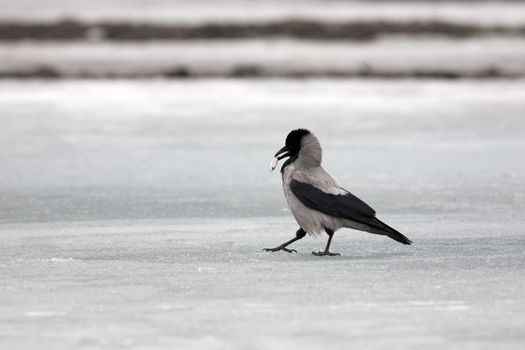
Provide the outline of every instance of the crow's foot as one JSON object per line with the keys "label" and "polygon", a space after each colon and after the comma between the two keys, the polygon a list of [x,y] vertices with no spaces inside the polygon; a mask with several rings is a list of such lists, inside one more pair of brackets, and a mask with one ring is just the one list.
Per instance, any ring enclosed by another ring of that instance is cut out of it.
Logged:
{"label": "crow's foot", "polygon": [[282,250],[287,252],[290,253],[294,252],[296,253],[298,252],[294,249],[289,249],[284,246],[280,245],[282,246],[280,246],[273,248],[265,248],[262,250],[269,252],[274,252]]}
{"label": "crow's foot", "polygon": [[340,254],[338,253],[334,253],[327,251],[322,251],[324,252],[318,251],[320,252],[312,252],[313,255],[318,256],[340,256]]}

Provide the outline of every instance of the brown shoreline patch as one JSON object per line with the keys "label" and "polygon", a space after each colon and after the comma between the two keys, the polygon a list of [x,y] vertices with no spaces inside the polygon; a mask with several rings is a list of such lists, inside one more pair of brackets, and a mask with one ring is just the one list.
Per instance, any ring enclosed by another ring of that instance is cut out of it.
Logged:
{"label": "brown shoreline patch", "polygon": [[366,79],[441,79],[445,80],[468,79],[518,79],[525,78],[525,72],[511,73],[505,72],[497,68],[490,68],[469,72],[441,69],[416,69],[408,71],[397,71],[368,68],[353,70],[333,70],[311,71],[292,70],[288,71],[275,71],[253,65],[240,65],[224,72],[217,72],[195,71],[185,66],[179,66],[155,72],[134,72],[124,73],[80,71],[74,72],[64,72],[49,66],[43,66],[22,70],[0,71],[0,79],[43,79],[47,80],[62,79],[153,79],[157,78],[174,79],[205,79],[209,78],[262,79],[280,78],[293,79],[303,79],[320,78],[343,79],[359,78]]}
{"label": "brown shoreline patch", "polygon": [[195,25],[159,24],[134,23],[130,22],[98,22],[90,23],[73,20],[68,20],[46,23],[19,22],[7,21],[0,22],[0,41],[35,40],[54,40],[61,41],[84,40],[135,41],[152,40],[237,39],[285,37],[300,39],[322,40],[342,40],[365,41],[373,40],[382,35],[435,35],[453,38],[464,38],[488,35],[504,35],[521,36],[525,35],[525,26],[508,27],[498,26],[485,26],[439,21],[412,21],[408,22],[378,21],[327,22],[303,19],[289,19],[287,20],[253,24],[239,23],[214,23]]}

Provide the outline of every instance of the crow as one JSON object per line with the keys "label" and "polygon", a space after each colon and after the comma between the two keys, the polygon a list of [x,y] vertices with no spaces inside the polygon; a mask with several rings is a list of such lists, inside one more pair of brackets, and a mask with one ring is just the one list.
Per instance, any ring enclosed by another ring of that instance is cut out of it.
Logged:
{"label": "crow", "polygon": [[305,237],[307,233],[311,235],[319,235],[324,231],[329,235],[325,251],[311,252],[317,256],[332,256],[341,254],[329,252],[330,246],[334,233],[341,228],[348,228],[386,236],[401,243],[409,245],[413,243],[407,237],[378,219],[375,210],[363,201],[348,191],[338,185],[336,181],[321,167],[322,155],[322,149],[316,136],[306,129],[297,129],[291,131],[286,138],[285,145],[275,155],[270,165],[270,171],[274,170],[279,160],[288,158],[282,166],[281,171],[284,194],[288,205],[299,227],[294,238],[274,248],[267,248],[263,250],[273,252],[277,251],[296,252],[296,250],[286,248],[292,243]]}

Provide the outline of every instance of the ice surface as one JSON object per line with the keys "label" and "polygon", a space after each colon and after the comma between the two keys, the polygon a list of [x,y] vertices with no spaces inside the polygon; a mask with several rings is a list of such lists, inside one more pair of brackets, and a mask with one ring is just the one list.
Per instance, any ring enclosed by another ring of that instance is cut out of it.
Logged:
{"label": "ice surface", "polygon": [[496,225],[493,220],[478,221],[478,216],[463,224],[456,218],[402,215],[389,217],[391,223],[408,231],[416,243],[412,246],[403,246],[385,238],[343,231],[334,238],[333,250],[342,253],[342,257],[318,258],[309,253],[323,247],[324,241],[307,238],[295,245],[299,254],[261,252],[262,247],[273,246],[289,238],[295,227],[288,218],[217,219],[4,225],[0,237],[1,304],[0,309],[0,347],[5,348],[29,349],[40,348],[67,349],[81,347],[92,348],[267,349],[345,349],[352,347],[372,349],[521,349],[524,343],[525,301],[523,231],[516,224]]}
{"label": "ice surface", "polygon": [[[362,349],[521,349],[525,344],[524,216],[525,192],[525,80],[440,82],[436,81],[285,80],[103,81],[1,81],[0,88],[0,349],[138,348],[217,349]],[[317,134],[324,148],[324,166],[340,183],[374,206],[380,217],[415,241],[413,246],[400,245],[390,239],[347,230],[336,233],[332,249],[342,257],[318,258],[309,253],[323,248],[326,240],[307,237],[294,245],[299,254],[261,252],[291,238],[297,227],[284,205],[278,172],[268,173],[267,162],[281,146],[288,130],[306,126]]]}
{"label": "ice surface", "polygon": [[324,164],[336,179],[384,210],[396,213],[494,213],[507,214],[524,203],[524,175],[525,85],[523,80],[442,82],[436,81],[386,81],[274,80],[252,81],[204,80],[172,81],[102,81],[26,82],[4,81],[0,84],[1,127],[0,132],[0,190],[4,199],[0,204],[0,222],[58,221],[127,218],[152,218],[279,215],[284,206],[278,173],[268,174],[268,161],[282,145],[288,130],[299,127],[311,128],[318,135],[325,149]]}

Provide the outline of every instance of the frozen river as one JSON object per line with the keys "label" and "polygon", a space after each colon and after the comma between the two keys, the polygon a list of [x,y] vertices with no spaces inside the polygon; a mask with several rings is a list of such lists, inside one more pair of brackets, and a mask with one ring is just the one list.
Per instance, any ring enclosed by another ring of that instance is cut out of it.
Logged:
{"label": "frozen river", "polygon": [[[476,81],[284,80],[101,81],[21,82],[3,80],[0,89],[0,348],[37,348],[317,349],[369,348],[374,349],[521,349],[525,344],[525,236],[523,231],[525,199],[525,80]],[[265,253],[260,250],[289,240],[297,228],[286,209],[278,173],[269,174],[266,166],[290,129],[304,126],[316,133],[325,149],[324,166],[340,183],[371,204],[383,219],[415,241],[413,246],[403,246],[391,240],[348,230],[337,233],[332,246],[342,257],[318,258],[309,253],[323,247],[326,241],[307,237],[294,245],[299,254]]]}

